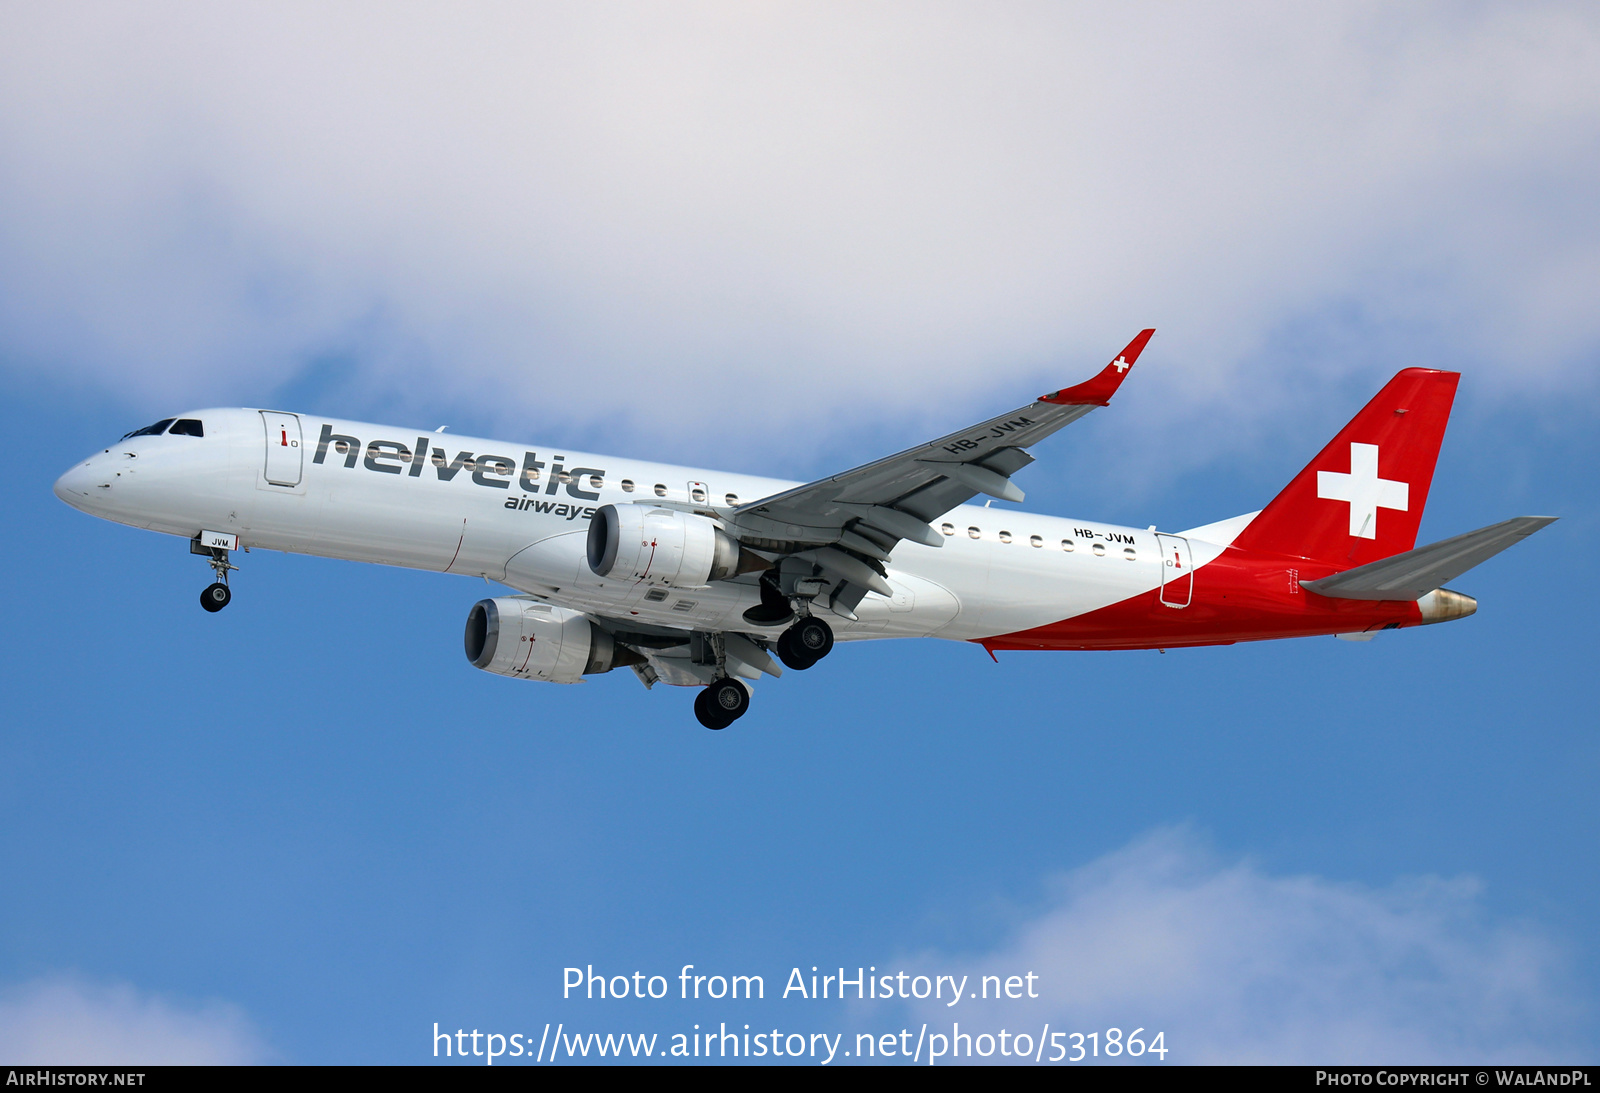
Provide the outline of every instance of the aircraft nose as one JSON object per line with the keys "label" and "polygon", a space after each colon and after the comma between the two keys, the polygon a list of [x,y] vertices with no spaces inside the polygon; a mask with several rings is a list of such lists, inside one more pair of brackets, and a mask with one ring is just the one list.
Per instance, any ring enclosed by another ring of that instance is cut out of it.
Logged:
{"label": "aircraft nose", "polygon": [[54,484],[53,491],[58,498],[76,508],[82,508],[92,495],[91,491],[95,488],[95,469],[92,460],[80,462],[58,478]]}

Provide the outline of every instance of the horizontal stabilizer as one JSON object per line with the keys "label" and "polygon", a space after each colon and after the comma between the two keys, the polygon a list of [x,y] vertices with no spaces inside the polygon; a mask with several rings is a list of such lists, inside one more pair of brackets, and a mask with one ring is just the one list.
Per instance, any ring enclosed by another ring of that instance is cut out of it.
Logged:
{"label": "horizontal stabilizer", "polygon": [[1300,582],[1306,589],[1328,597],[1363,600],[1418,600],[1463,573],[1555,521],[1555,517],[1524,516],[1512,519],[1392,556],[1321,579]]}

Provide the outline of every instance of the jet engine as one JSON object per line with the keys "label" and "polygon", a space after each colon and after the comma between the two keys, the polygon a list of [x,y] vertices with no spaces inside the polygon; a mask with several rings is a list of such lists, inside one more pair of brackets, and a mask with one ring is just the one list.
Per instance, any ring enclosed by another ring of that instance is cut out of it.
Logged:
{"label": "jet engine", "polygon": [[[730,578],[741,572],[741,546],[707,517],[646,505],[606,505],[599,508],[591,521],[587,543],[588,564],[594,573],[602,577],[689,589],[705,587],[710,581]],[[751,558],[759,567],[767,564]]]}
{"label": "jet engine", "polygon": [[611,635],[582,613],[528,599],[508,597],[478,601],[469,613],[464,638],[466,656],[475,667],[506,676],[560,683],[579,683],[583,675],[608,672],[615,667],[640,662],[644,658],[627,647],[618,647]]}

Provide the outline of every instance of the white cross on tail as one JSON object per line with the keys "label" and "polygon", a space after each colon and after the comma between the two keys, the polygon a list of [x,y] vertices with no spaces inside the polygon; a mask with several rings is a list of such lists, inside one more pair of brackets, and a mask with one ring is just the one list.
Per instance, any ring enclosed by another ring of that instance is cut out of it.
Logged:
{"label": "white cross on tail", "polygon": [[1130,365],[1123,356],[1120,356],[1111,364],[1119,374],[1126,372]]}
{"label": "white cross on tail", "polygon": [[1378,478],[1378,445],[1350,443],[1350,473],[1318,471],[1317,497],[1350,503],[1349,533],[1352,537],[1376,539],[1376,517],[1378,508],[1407,511],[1409,487],[1407,482]]}

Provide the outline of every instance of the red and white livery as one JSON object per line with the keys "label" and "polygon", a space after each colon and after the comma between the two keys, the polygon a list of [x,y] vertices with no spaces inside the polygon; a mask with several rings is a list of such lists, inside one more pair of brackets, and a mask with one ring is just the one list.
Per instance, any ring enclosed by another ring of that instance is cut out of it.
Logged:
{"label": "red and white livery", "polygon": [[746,711],[754,680],[816,665],[838,640],[929,636],[974,642],[989,650],[1163,648],[1325,634],[1365,640],[1377,632],[1462,618],[1475,610],[1475,601],[1442,585],[1554,519],[1523,516],[1419,548],[1415,544],[1459,374],[1411,367],[1398,373],[1263,510],[1185,531],[1163,532],[970,504],[978,496],[1022,502],[1014,476],[1033,461],[1029,447],[1112,400],[1154,333],[1146,329],[1095,376],[998,418],[810,484],[268,410],[215,408],[161,420],[71,468],[54,486],[59,498],[96,516],[184,537],[217,573],[201,604],[214,612],[229,603],[233,552],[257,547],[486,577],[515,591],[472,606],[465,633],[466,655],[476,667],[515,678],[569,683],[626,666],[643,682],[697,687],[696,714],[707,727],[722,729]]}

